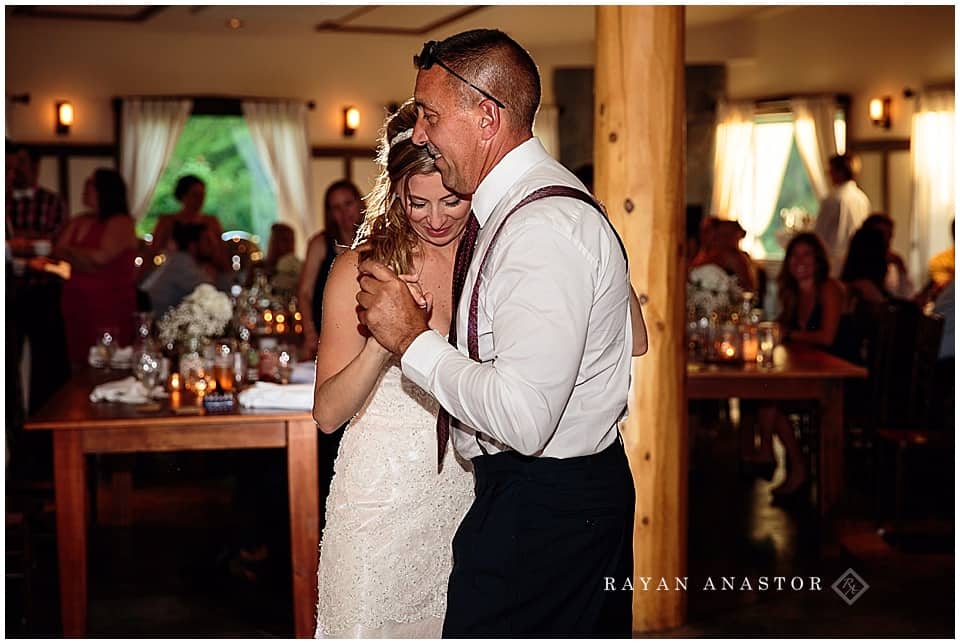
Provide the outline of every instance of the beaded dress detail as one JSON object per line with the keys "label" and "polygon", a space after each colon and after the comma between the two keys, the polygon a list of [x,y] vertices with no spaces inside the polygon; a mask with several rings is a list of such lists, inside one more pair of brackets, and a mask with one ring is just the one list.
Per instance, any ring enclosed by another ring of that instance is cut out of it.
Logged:
{"label": "beaded dress detail", "polygon": [[402,375],[398,360],[393,358],[363,408],[350,423],[341,440],[327,504],[325,527],[321,545],[318,577],[317,638],[369,638],[373,637],[440,638],[446,605],[446,588],[452,564],[452,539],[474,496],[470,464],[448,452],[441,473],[437,473],[436,419],[439,407],[432,397]]}

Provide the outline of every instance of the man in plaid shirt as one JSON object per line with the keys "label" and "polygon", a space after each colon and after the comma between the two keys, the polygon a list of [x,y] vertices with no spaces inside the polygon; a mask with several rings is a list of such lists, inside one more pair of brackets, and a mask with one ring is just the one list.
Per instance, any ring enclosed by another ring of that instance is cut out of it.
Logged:
{"label": "man in plaid shirt", "polygon": [[60,196],[37,185],[39,162],[39,155],[32,154],[24,148],[20,148],[13,155],[13,163],[10,192],[7,196],[6,212],[8,237],[54,240],[66,222],[66,208]]}
{"label": "man in plaid shirt", "polygon": [[[70,372],[66,351],[64,324],[60,306],[62,280],[54,274],[27,269],[23,274],[11,274],[11,263],[7,261],[7,353],[6,374],[8,382],[19,377],[19,365],[25,339],[30,339],[30,378],[28,412],[33,412],[67,381]],[[60,196],[38,186],[39,156],[22,147],[7,146],[6,161],[6,236],[9,255],[32,255],[34,240],[48,240],[53,244],[66,222],[66,207]],[[22,456],[34,466],[45,467],[49,458],[49,445],[37,445],[26,436],[20,436],[20,454],[14,457],[23,466]],[[8,409],[15,402],[8,397]]]}

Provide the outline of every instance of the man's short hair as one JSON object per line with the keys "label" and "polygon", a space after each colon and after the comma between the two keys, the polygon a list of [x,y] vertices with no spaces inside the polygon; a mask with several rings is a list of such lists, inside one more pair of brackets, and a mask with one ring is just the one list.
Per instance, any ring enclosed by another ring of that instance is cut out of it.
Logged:
{"label": "man's short hair", "polygon": [[835,155],[830,158],[829,163],[830,171],[836,174],[847,181],[854,179],[854,175],[851,157],[845,154],[846,155]]}
{"label": "man's short hair", "polygon": [[[436,56],[455,71],[505,103],[507,110],[513,113],[517,122],[525,128],[531,128],[541,101],[541,84],[540,73],[534,60],[524,48],[502,31],[493,29],[478,29],[458,33],[442,41],[437,45]],[[451,77],[451,79],[461,85],[464,95],[475,90]]]}
{"label": "man's short hair", "polygon": [[42,156],[39,149],[35,147],[30,147],[23,144],[10,142],[8,138],[7,142],[6,153],[9,154],[18,155],[21,151],[27,154],[31,163],[36,168],[39,164]]}

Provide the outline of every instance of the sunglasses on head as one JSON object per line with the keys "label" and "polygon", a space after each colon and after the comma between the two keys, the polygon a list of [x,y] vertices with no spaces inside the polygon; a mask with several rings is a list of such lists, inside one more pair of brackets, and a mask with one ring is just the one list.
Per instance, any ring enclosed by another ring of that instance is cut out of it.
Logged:
{"label": "sunglasses on head", "polygon": [[413,59],[414,64],[417,68],[425,70],[429,69],[435,64],[440,67],[453,76],[474,89],[488,99],[491,100],[502,109],[506,109],[505,105],[499,100],[489,93],[471,82],[456,72],[439,59],[436,51],[439,43],[436,41],[429,41],[425,43],[423,48],[419,55],[415,55]]}

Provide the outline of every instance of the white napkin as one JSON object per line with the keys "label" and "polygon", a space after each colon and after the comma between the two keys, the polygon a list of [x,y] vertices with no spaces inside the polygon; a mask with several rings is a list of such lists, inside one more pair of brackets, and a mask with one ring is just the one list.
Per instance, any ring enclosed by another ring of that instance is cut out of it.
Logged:
{"label": "white napkin", "polygon": [[[134,404],[145,403],[149,401],[145,387],[132,376],[123,379],[102,384],[95,387],[89,396],[90,402],[116,402]],[[154,390],[153,398],[166,397],[166,393],[163,387],[158,385]]]}
{"label": "white napkin", "polygon": [[314,384],[295,384],[283,385],[265,382],[258,382],[239,393],[238,399],[242,407],[257,408],[266,408],[309,411],[313,408],[314,390]]}

